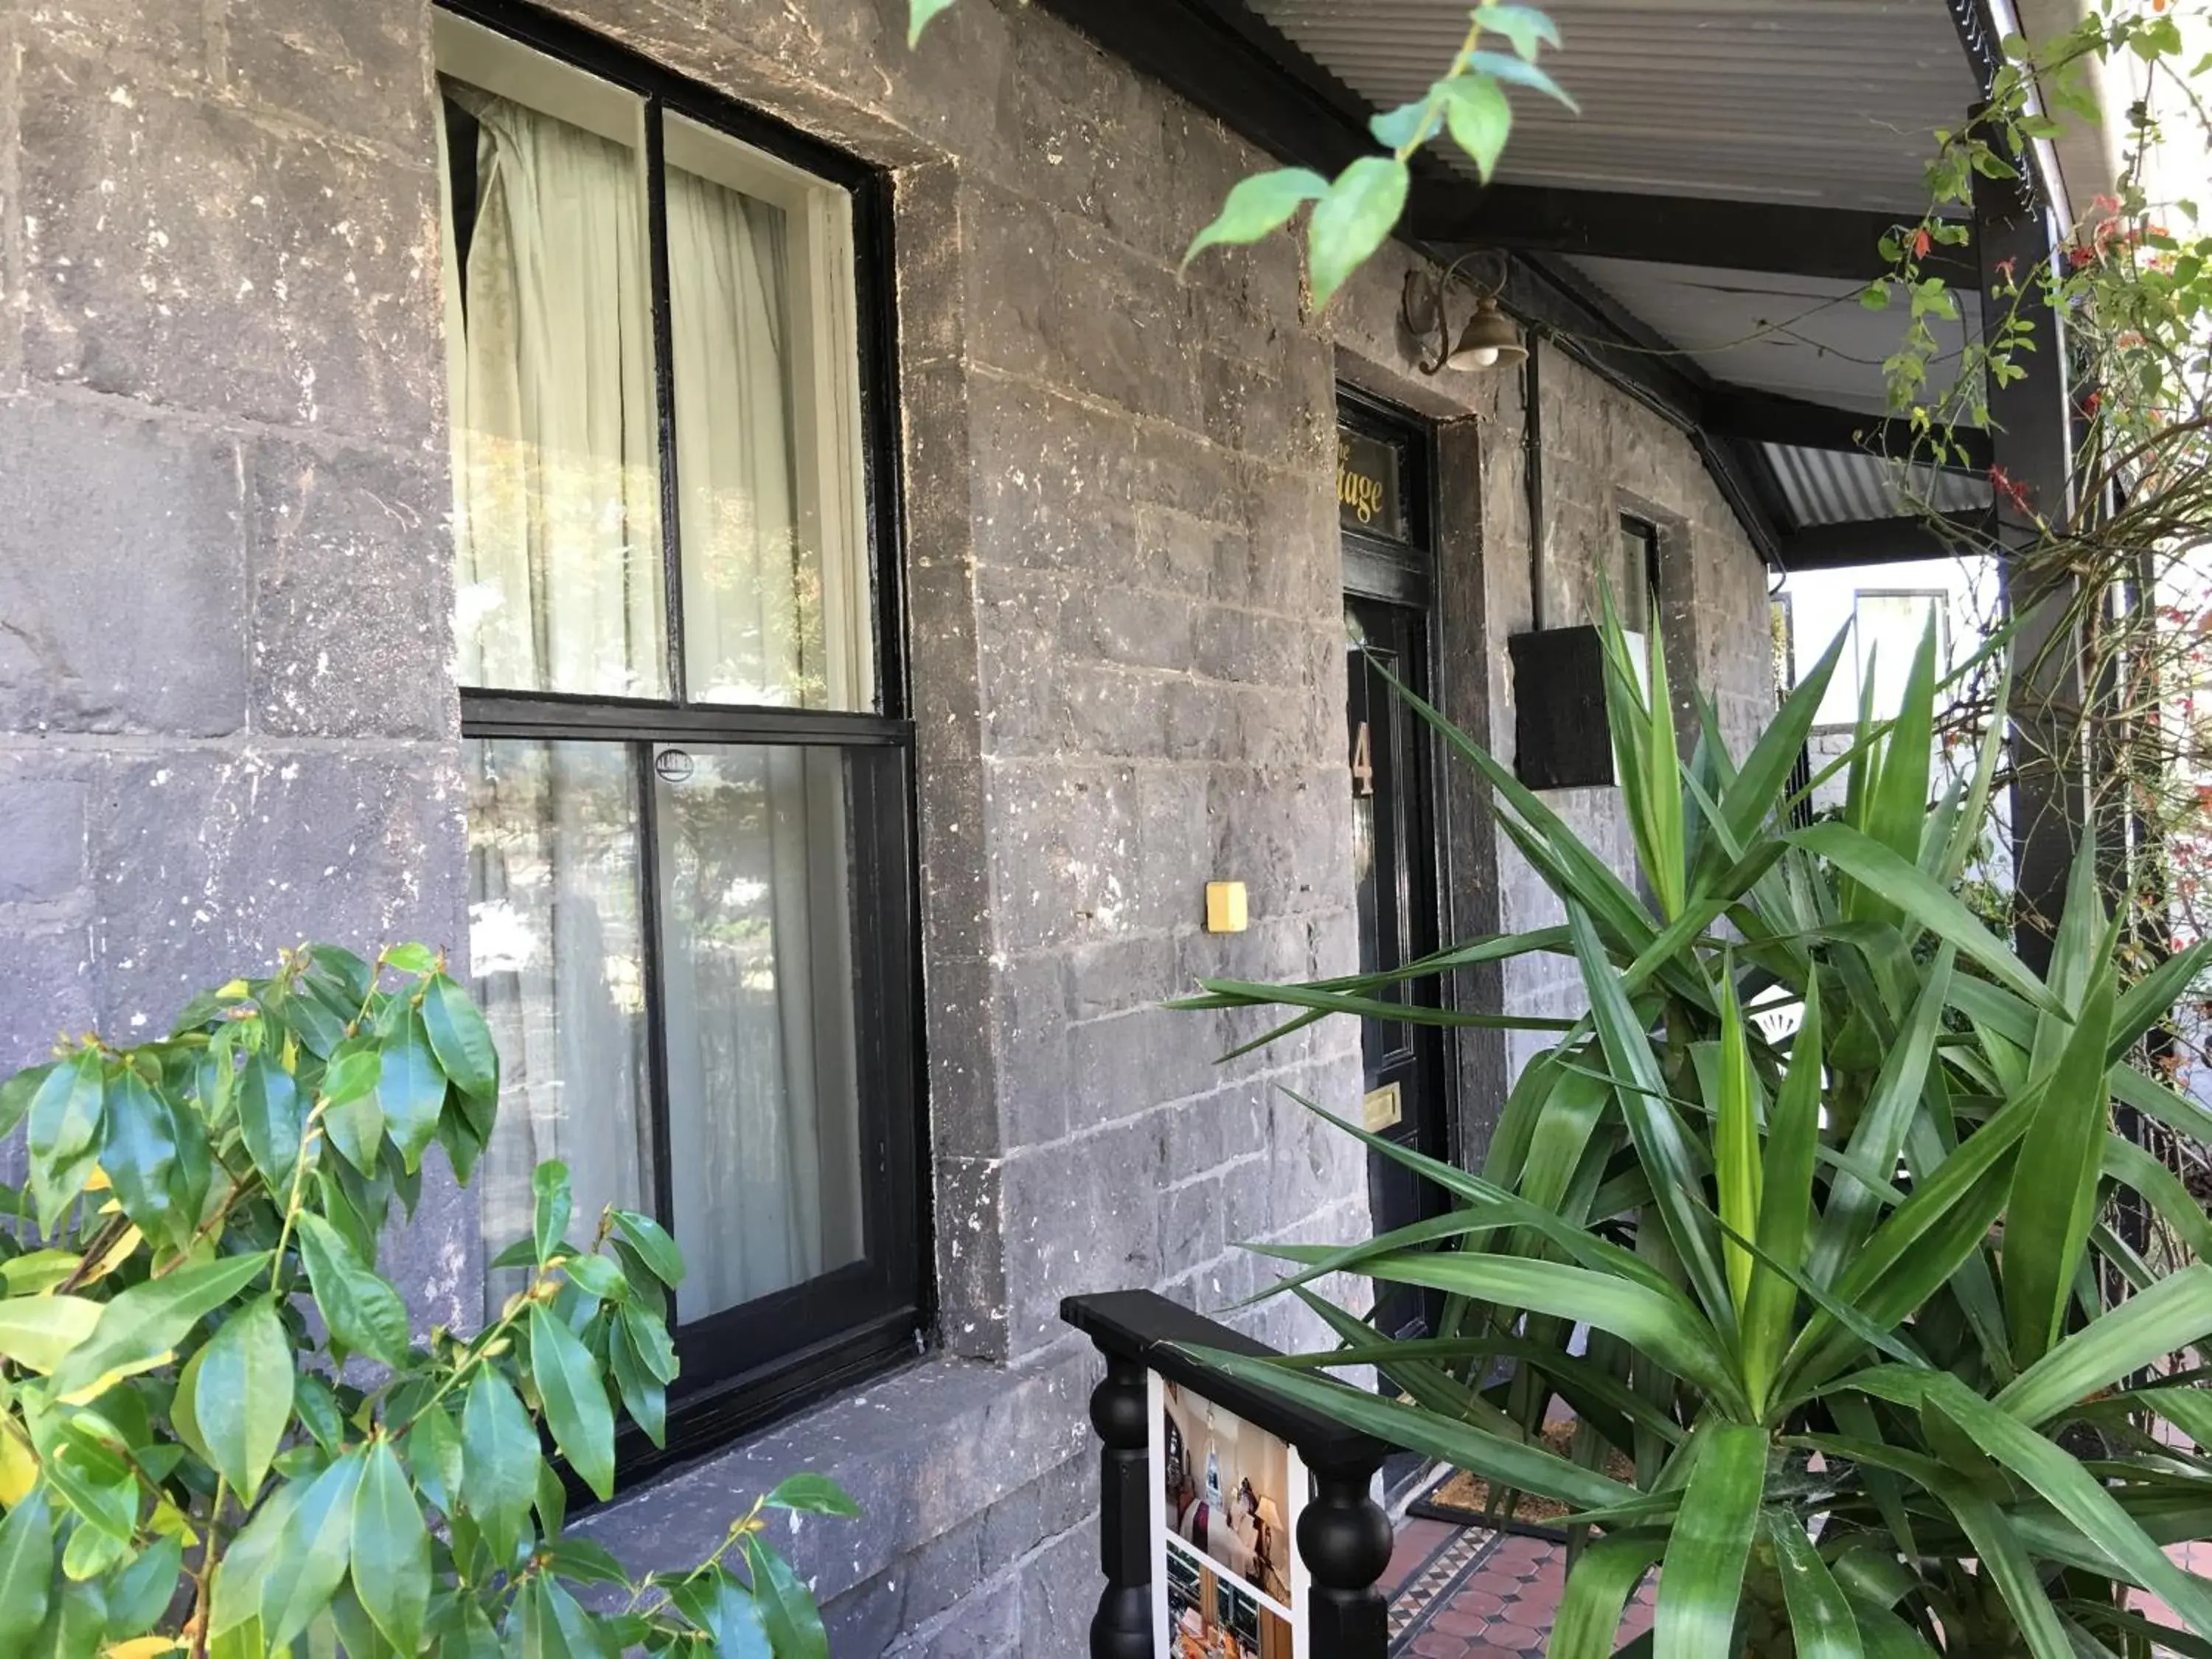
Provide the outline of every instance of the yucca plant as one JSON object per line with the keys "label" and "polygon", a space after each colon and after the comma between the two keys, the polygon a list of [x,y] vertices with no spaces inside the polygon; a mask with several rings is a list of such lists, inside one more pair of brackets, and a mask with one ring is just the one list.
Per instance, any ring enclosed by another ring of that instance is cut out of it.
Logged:
{"label": "yucca plant", "polygon": [[[1562,1659],[1613,1652],[1626,1598],[1658,1567],[1656,1626],[1630,1646],[1662,1657],[2149,1654],[2154,1628],[2130,1602],[2136,1588],[2164,1601],[2196,1634],[2160,1631],[2160,1650],[2212,1655],[2212,1588],[2176,1565],[2163,1547],[2212,1535],[2212,1397],[2171,1357],[2212,1333],[2212,1225],[2166,1169],[2110,1127],[2115,1098],[2194,1140],[2212,1139],[2212,1116],[2128,1059],[2206,964],[2201,946],[2118,988],[2121,922],[2104,910],[2094,848],[2081,849],[2047,974],[2039,975],[1956,896],[2002,751],[2000,713],[1970,774],[1931,802],[1934,639],[1923,643],[1895,719],[1861,718],[1840,815],[1791,829],[1789,775],[1842,648],[1832,647],[1739,763],[1707,711],[1695,756],[1679,757],[1659,641],[1644,669],[1608,612],[1604,629],[1609,715],[1643,891],[1616,874],[1508,769],[1415,697],[1407,700],[1488,787],[1502,830],[1565,904],[1565,926],[1467,943],[1402,973],[1289,987],[1210,982],[1194,1006],[1288,1006],[1296,1025],[1335,1012],[1414,1021],[1437,1016],[1395,1000],[1401,980],[1529,951],[1570,953],[1579,965],[1590,1012],[1520,1075],[1478,1175],[1362,1134],[1373,1152],[1411,1165],[1450,1195],[1444,1214],[1351,1248],[1267,1247],[1296,1270],[1267,1293],[1298,1295],[1335,1331],[1340,1346],[1277,1363],[1217,1362],[1388,1440],[1571,1509],[1571,1571],[1548,1651]],[[1317,1290],[1337,1274],[1443,1292],[1437,1335],[1395,1342]],[[2160,1215],[2195,1261],[2146,1261],[2112,1224],[2122,1188]],[[1551,1449],[1540,1432],[1555,1399],[1574,1415],[1571,1455]],[[1395,1389],[1379,1395],[1331,1371],[1373,1365]]]}

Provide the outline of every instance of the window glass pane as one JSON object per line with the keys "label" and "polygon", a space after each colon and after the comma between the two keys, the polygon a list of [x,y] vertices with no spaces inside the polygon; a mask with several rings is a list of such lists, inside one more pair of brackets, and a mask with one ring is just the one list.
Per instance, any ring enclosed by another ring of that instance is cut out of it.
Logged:
{"label": "window glass pane", "polygon": [[872,706],[869,591],[859,472],[857,355],[848,195],[713,132],[671,116],[666,125],[666,192],[687,691],[694,701],[837,709]]}
{"label": "window glass pane", "polygon": [[[607,1203],[651,1212],[653,1165],[635,748],[618,744],[494,738],[471,743],[468,815],[471,975],[503,1060],[499,1122],[478,1176],[483,1237],[490,1253],[529,1233],[532,1211],[532,1172],[538,1161],[559,1158],[570,1167],[579,1234],[587,1234]],[[489,1291],[493,1307],[515,1285],[495,1281]]]}
{"label": "window glass pane", "polygon": [[640,105],[632,96],[441,14],[439,33],[444,103],[446,273],[461,677],[465,685],[590,695],[666,696],[665,578]]}
{"label": "window glass pane", "polygon": [[676,1234],[689,1265],[678,1305],[686,1322],[792,1285],[860,1259],[864,1248],[849,914],[846,757],[836,750],[753,746],[662,748],[655,759],[671,1124],[669,1176]]}
{"label": "window glass pane", "polygon": [[1401,474],[1402,457],[1395,446],[1352,431],[1339,429],[1339,486],[1340,520],[1341,527],[1399,540],[1406,539],[1407,530],[1401,502]]}
{"label": "window glass pane", "polygon": [[1623,518],[1620,523],[1619,565],[1611,577],[1613,597],[1624,629],[1648,635],[1654,621],[1654,591],[1656,532],[1653,526],[1639,520]]}
{"label": "window glass pane", "polygon": [[1856,596],[1854,607],[1861,687],[1870,688],[1874,718],[1892,719],[1900,711],[1913,660],[1933,617],[1936,626],[1936,664],[1938,674],[1944,671],[1946,653],[1943,629],[1943,595],[1932,593],[1861,593]]}

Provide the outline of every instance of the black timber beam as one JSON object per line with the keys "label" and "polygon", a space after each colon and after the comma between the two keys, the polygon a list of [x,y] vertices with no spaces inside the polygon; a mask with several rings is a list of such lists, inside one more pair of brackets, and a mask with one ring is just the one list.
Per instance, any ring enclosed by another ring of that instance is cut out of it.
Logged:
{"label": "black timber beam", "polygon": [[1943,515],[1936,519],[1911,515],[1806,526],[1783,537],[1778,555],[1782,568],[1791,572],[1841,568],[1874,564],[1953,557],[1963,551],[1987,550],[1992,544],[1996,531],[1994,513],[1986,511]]}
{"label": "black timber beam", "polygon": [[[1492,184],[1443,179],[1417,185],[1408,201],[1407,234],[1420,240],[1442,243],[1857,282],[1872,282],[1890,273],[1893,264],[1880,253],[1881,240],[1919,216],[1793,204]],[[1955,288],[1978,286],[1979,268],[1962,249],[1946,246],[1933,247],[1921,263],[1924,274],[1941,276]]]}
{"label": "black timber beam", "polygon": [[[1702,423],[1714,434],[1808,449],[1847,451],[1899,459],[1911,457],[1924,441],[1908,419],[1867,415],[1795,398],[1723,384],[1707,394],[1702,410]],[[1957,468],[1985,474],[1994,458],[1990,434],[1980,428],[1953,428],[1945,435],[1948,445],[1965,454],[1953,462]]]}
{"label": "black timber beam", "polygon": [[[1040,0],[1040,5],[1141,73],[1147,74],[1282,161],[1330,174],[1376,148],[1365,126],[1370,110],[1359,97],[1237,0]],[[1675,348],[1571,273],[1538,258],[1513,259],[1500,301],[1506,310],[1556,339],[1569,355],[1657,410],[1692,436],[1762,556],[1771,558],[1779,531],[1778,497],[1762,462],[1741,440],[1715,439],[1699,428],[1703,397],[1714,383]],[[1413,159],[1413,203],[1480,194],[1481,187],[1448,171],[1430,156]],[[1422,240],[1403,222],[1397,234],[1417,246]]]}

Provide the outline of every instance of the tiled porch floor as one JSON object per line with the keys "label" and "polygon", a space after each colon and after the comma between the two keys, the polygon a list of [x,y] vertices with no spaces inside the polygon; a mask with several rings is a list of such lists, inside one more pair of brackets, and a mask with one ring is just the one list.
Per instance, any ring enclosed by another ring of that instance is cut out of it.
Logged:
{"label": "tiled porch floor", "polygon": [[[1513,1534],[1498,1539],[1471,1575],[1451,1592],[1446,1603],[1419,1620],[1394,1644],[1394,1653],[1424,1659],[1541,1659],[1565,1580],[1565,1550],[1559,1546]],[[1401,1523],[1393,1559],[1382,1583],[1395,1598],[1415,1588],[1409,1580],[1447,1544],[1459,1539],[1472,1546],[1491,1536],[1480,1528],[1460,1528],[1441,1522],[1410,1519]],[[1649,1583],[1638,1591],[1621,1628],[1622,1641],[1648,1629],[1652,1617],[1651,1587]]]}
{"label": "tiled porch floor", "polygon": [[[1540,1659],[1565,1582],[1565,1550],[1559,1546],[1510,1534],[1500,1540],[1472,1575],[1451,1594],[1448,1602],[1393,1644],[1393,1654],[1426,1659]],[[1431,1520],[1409,1519],[1401,1522],[1394,1556],[1381,1583],[1395,1598],[1403,1597],[1415,1575],[1448,1543],[1462,1538],[1474,1547],[1491,1534]],[[1650,1627],[1655,1581],[1647,1579],[1631,1603],[1618,1639],[1624,1643]],[[2212,1543],[2173,1545],[2167,1552],[2185,1571],[2212,1577]],[[2181,1623],[2160,1601],[2137,1591],[2132,1600],[2136,1609],[2156,1622],[2176,1627]]]}

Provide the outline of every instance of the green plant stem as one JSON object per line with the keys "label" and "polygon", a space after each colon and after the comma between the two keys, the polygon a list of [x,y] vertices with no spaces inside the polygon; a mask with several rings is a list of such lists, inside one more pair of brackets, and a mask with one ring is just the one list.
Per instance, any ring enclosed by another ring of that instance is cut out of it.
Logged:
{"label": "green plant stem", "polygon": [[210,1507],[201,1560],[195,1572],[193,1633],[190,1659],[205,1659],[211,1615],[211,1587],[214,1572],[220,1556],[220,1516],[228,1491],[226,1479],[218,1474],[214,1498]]}

